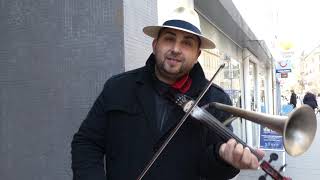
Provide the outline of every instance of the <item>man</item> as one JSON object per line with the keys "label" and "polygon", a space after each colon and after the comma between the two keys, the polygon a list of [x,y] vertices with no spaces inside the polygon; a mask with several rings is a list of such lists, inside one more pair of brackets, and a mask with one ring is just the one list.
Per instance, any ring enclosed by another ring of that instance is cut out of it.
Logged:
{"label": "man", "polygon": [[303,99],[303,103],[308,105],[313,109],[315,110],[318,106],[315,94],[314,94],[310,92],[306,92],[306,94],[305,94]]}
{"label": "man", "polygon": [[289,104],[292,104],[293,106],[293,108],[295,108],[297,103],[297,96],[294,91],[295,90],[291,90],[291,95]]}
{"label": "man", "polygon": [[[144,28],[145,33],[154,38],[152,45],[153,50],[144,67],[112,77],[106,83],[103,90],[76,134],[72,142],[72,165],[74,180],[128,180],[137,178],[155,153],[184,114],[182,109],[166,98],[166,94],[174,90],[192,97],[196,98],[208,82],[205,78],[203,71],[197,60],[201,52],[200,48],[215,48],[214,42],[201,35],[199,18],[195,10],[181,7],[174,11],[173,18],[167,21],[161,26],[149,26]],[[239,173],[239,169],[258,169],[258,161],[248,148],[244,148],[233,139],[223,140],[214,132],[210,130],[198,121],[190,117],[182,126],[144,177],[145,180],[169,180],[230,179]],[[199,103],[200,106],[213,101],[229,104],[232,104],[229,97],[219,86],[213,85]],[[211,111],[218,120],[226,120],[230,114],[212,109]],[[257,152],[263,154],[262,150]]]}

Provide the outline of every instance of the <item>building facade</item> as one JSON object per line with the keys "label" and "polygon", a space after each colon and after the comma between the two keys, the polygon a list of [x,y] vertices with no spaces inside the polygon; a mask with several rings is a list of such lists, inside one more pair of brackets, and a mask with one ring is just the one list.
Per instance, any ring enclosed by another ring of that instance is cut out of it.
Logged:
{"label": "building facade", "polygon": [[[263,46],[263,41],[258,40],[242,18],[238,11],[231,1],[194,1],[195,8],[201,16],[201,27],[204,34],[215,41],[217,48],[210,52],[205,50],[199,60],[210,78],[220,63],[226,63],[226,66],[215,82],[219,85],[224,88],[226,92],[230,95],[234,105],[251,111],[264,112],[273,114],[275,105],[274,96],[274,69],[273,60],[268,49]],[[234,120],[233,125],[236,134],[243,138],[249,145],[256,147],[259,145],[259,125],[239,118],[238,120]]]}
{"label": "building facade", "polygon": [[300,74],[298,81],[299,84],[303,93],[307,91],[310,91],[316,94],[320,93],[320,78],[319,80],[320,74],[320,45],[319,45],[310,52],[306,54],[303,54],[300,59],[299,66],[298,70]]}

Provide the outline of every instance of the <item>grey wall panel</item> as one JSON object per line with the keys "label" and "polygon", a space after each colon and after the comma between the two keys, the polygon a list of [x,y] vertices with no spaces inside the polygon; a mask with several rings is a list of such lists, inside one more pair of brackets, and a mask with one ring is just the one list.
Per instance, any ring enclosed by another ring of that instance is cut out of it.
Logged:
{"label": "grey wall panel", "polygon": [[20,0],[1,0],[0,5],[0,149],[0,179],[9,180],[24,179],[37,180],[35,179],[58,180],[71,179],[70,144],[73,135],[86,115],[93,102],[102,89],[104,82],[111,76],[124,71],[123,14],[123,2],[118,0],[56,0],[42,1]]}
{"label": "grey wall panel", "polygon": [[124,0],[124,35],[125,39],[124,43],[125,49],[125,67],[126,71],[139,67],[143,66],[152,51],[152,41],[153,39],[145,35],[142,30],[144,26],[153,25],[157,25],[158,16],[157,13],[157,0],[141,0],[137,1],[129,0]]}

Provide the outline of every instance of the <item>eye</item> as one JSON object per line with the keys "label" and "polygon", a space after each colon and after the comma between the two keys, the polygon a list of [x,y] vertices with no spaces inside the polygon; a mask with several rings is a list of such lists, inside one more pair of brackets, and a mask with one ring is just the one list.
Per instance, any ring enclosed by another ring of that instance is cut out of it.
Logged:
{"label": "eye", "polygon": [[166,36],[165,38],[164,36],[164,40],[170,42],[171,42],[175,40],[174,37],[170,36]]}
{"label": "eye", "polygon": [[193,42],[190,40],[185,40],[184,39],[183,44],[189,47],[192,47],[193,46]]}

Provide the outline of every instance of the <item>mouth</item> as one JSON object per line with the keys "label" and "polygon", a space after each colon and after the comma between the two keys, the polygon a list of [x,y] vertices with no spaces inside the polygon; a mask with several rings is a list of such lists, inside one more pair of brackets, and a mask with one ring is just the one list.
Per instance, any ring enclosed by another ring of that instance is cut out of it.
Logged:
{"label": "mouth", "polygon": [[180,59],[168,57],[166,58],[168,61],[177,62],[175,63],[182,62],[182,60]]}
{"label": "mouth", "polygon": [[166,60],[167,64],[172,67],[175,67],[182,62],[180,59],[175,58],[171,58],[167,57]]}

